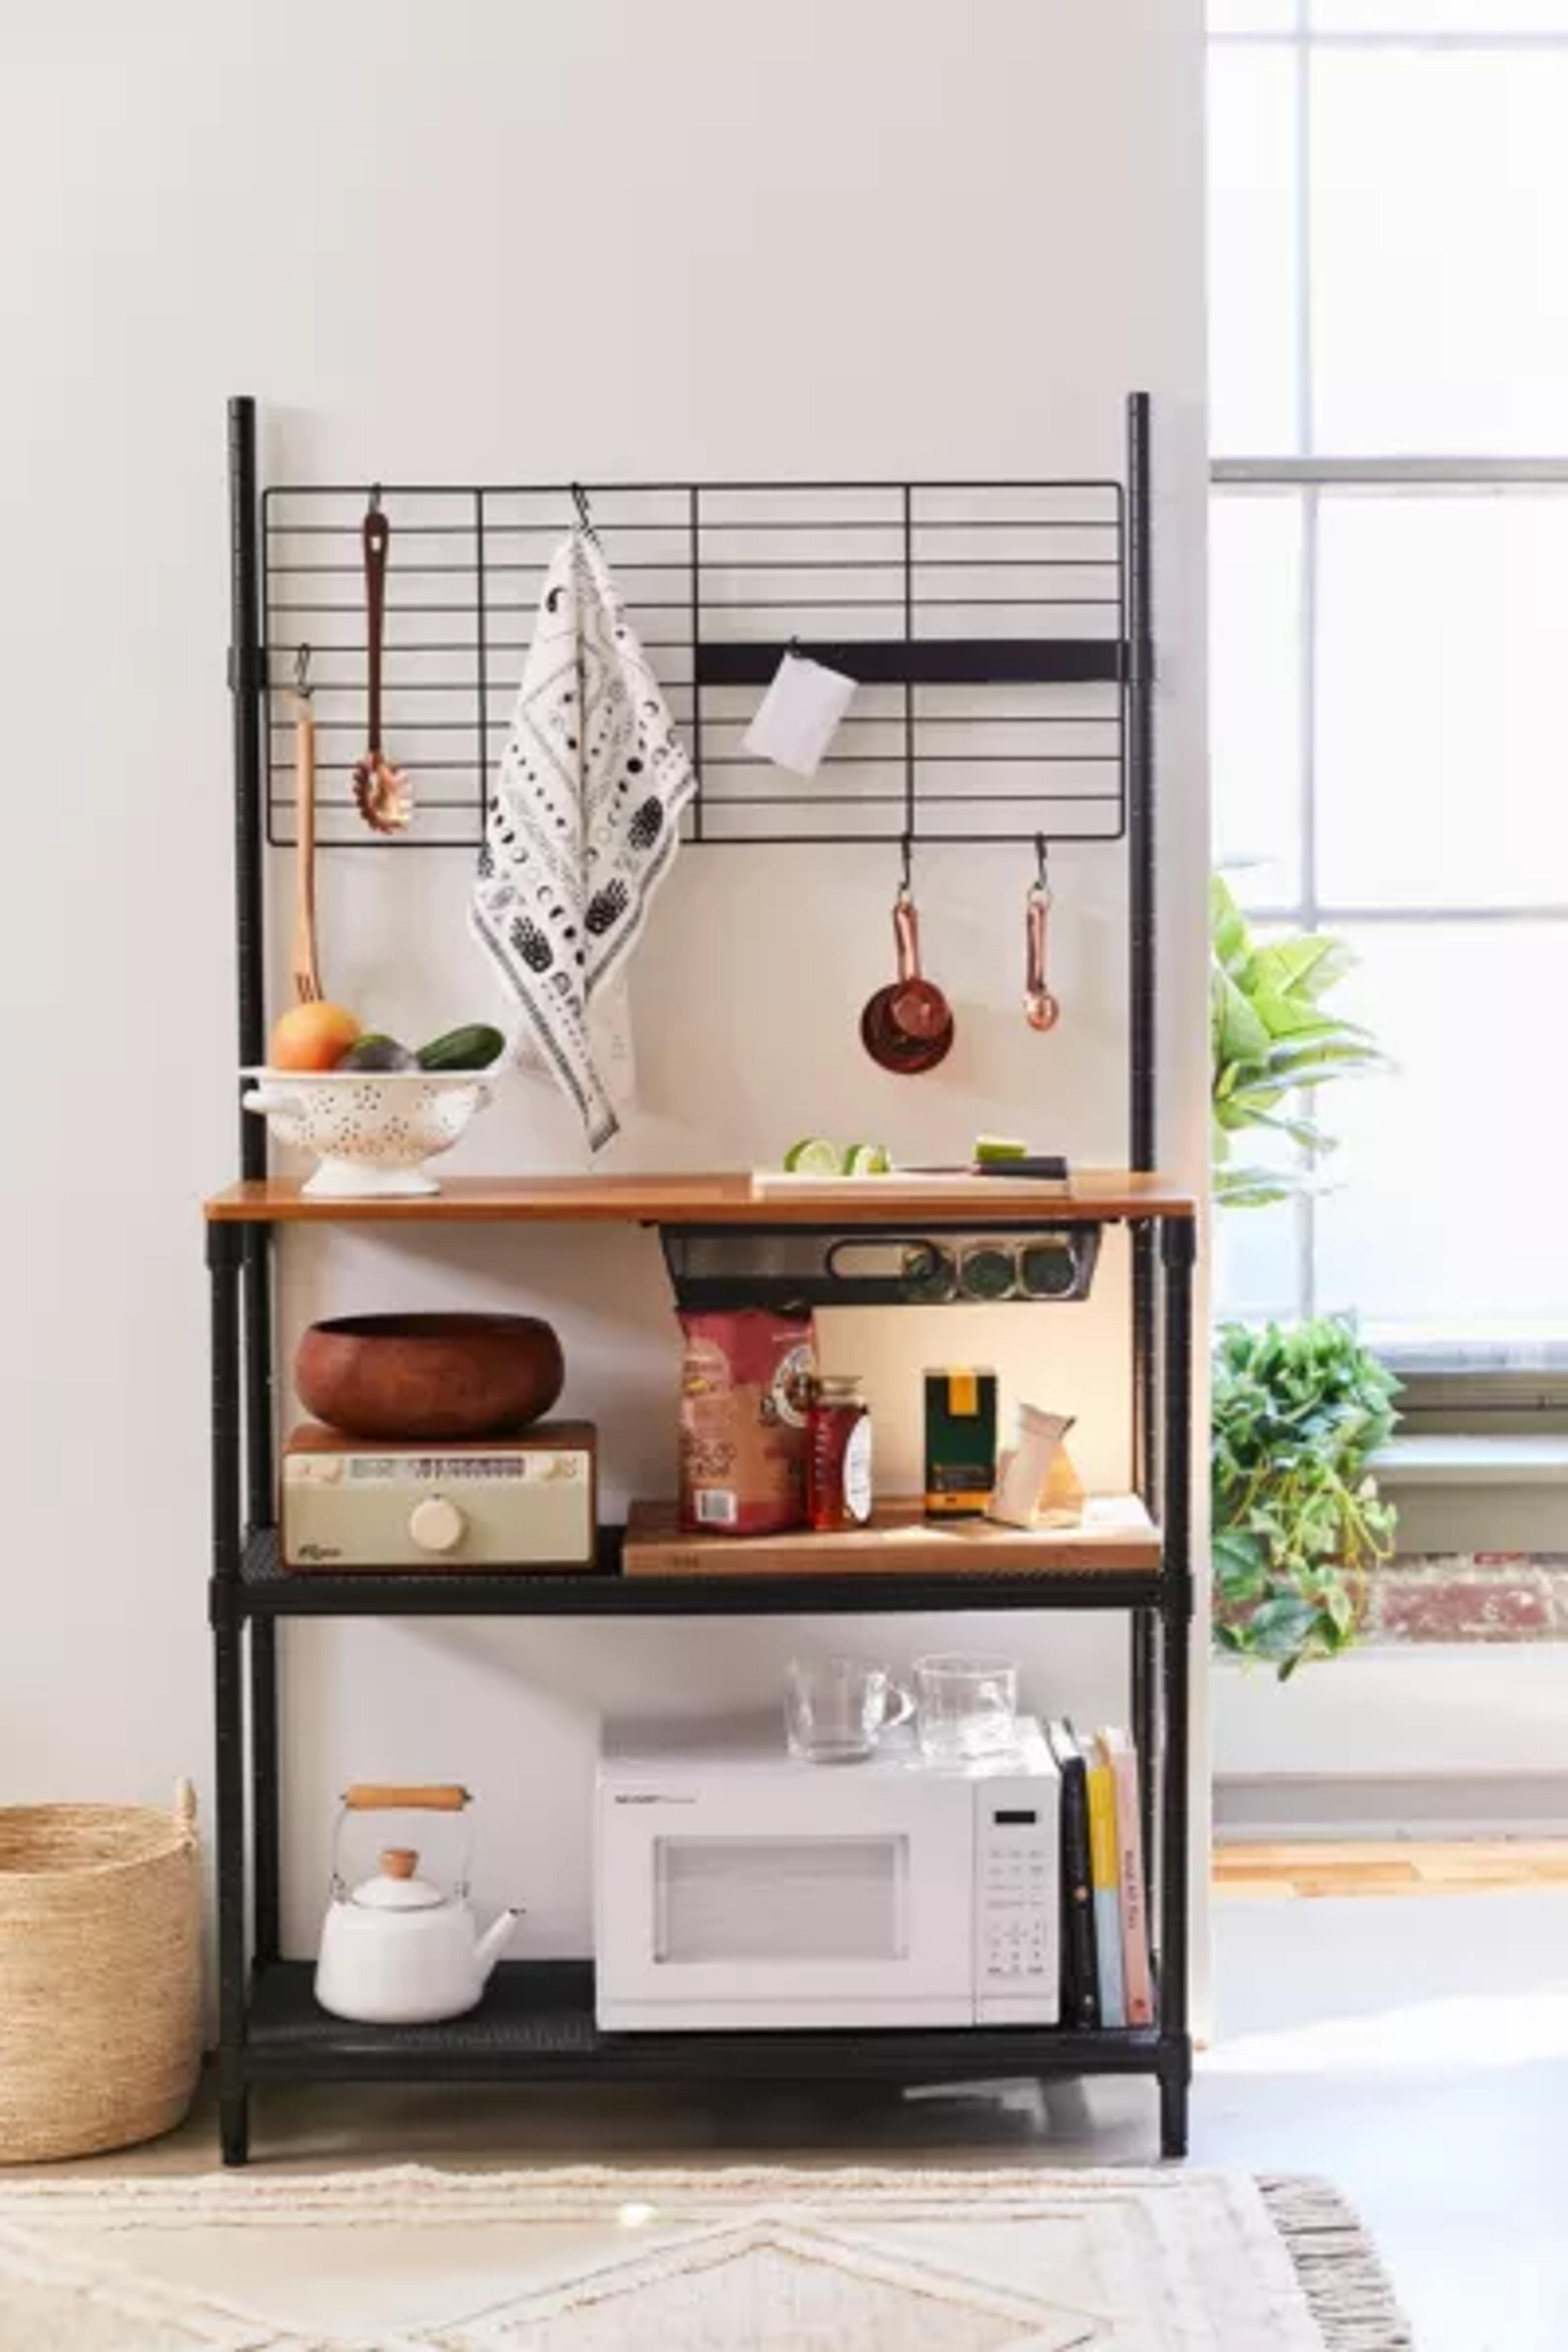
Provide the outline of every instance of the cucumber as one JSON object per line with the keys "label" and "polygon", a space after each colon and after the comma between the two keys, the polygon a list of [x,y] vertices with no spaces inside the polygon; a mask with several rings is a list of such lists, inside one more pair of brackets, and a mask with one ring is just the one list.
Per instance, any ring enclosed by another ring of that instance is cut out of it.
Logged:
{"label": "cucumber", "polygon": [[418,1066],[432,1073],[476,1071],[490,1066],[505,1050],[505,1039],[492,1025],[470,1023],[445,1034],[417,1050]]}

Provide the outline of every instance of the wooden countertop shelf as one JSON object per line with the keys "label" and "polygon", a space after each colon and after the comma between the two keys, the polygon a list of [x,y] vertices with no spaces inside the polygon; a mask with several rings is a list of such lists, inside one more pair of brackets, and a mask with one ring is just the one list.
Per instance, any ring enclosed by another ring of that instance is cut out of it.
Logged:
{"label": "wooden countertop shelf", "polygon": [[1193,1196],[1159,1174],[1089,1171],[1075,1172],[1066,1194],[1033,1181],[954,1174],[951,1179],[888,1177],[789,1184],[757,1180],[750,1173],[707,1174],[444,1178],[439,1193],[412,1198],[320,1199],[308,1197],[296,1180],[255,1180],[234,1184],[205,1201],[205,1216],[213,1223],[432,1224],[490,1223],[554,1223],[770,1228],[907,1227],[1096,1223],[1153,1218],[1190,1219],[1195,1213]]}
{"label": "wooden countertop shelf", "polygon": [[1091,1497],[1079,1528],[1024,1530],[980,1519],[930,1523],[919,1500],[891,1500],[878,1507],[868,1527],[827,1535],[797,1529],[759,1538],[682,1533],[671,1501],[632,1503],[621,1561],[627,1578],[784,1576],[1009,1576],[1047,1580],[1053,1572],[1158,1571],[1161,1562],[1161,1537],[1138,1496]]}

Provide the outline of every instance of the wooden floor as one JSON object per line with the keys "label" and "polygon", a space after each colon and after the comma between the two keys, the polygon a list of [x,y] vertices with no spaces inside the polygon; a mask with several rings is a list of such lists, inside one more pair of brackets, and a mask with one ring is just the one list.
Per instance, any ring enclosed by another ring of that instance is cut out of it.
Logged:
{"label": "wooden floor", "polygon": [[1420,1895],[1568,1887],[1568,1841],[1506,1840],[1457,1843],[1407,1841],[1338,1843],[1311,1842],[1286,1844],[1237,1843],[1217,1847],[1214,1859],[1214,1885],[1220,1895],[1276,1899],[1403,1895]]}

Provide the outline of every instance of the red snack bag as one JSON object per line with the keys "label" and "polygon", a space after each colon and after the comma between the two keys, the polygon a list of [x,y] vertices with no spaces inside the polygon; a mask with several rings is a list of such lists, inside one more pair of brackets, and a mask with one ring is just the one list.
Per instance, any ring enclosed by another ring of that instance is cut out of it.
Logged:
{"label": "red snack bag", "polygon": [[681,1315],[685,1343],[680,1417],[680,1517],[686,1531],[761,1536],[804,1525],[806,1423],[816,1367],[813,1318],[746,1309]]}

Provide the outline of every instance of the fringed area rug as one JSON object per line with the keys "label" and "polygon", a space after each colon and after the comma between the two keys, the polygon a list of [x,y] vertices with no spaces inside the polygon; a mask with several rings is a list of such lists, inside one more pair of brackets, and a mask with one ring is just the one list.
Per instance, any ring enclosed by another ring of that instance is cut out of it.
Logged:
{"label": "fringed area rug", "polygon": [[0,2352],[1405,2352],[1410,2346],[1371,2246],[1335,2191],[1317,2182],[1190,2171],[573,2170],[467,2175],[409,2168],[316,2179],[235,2176],[178,2180],[83,2179],[0,2186]]}

